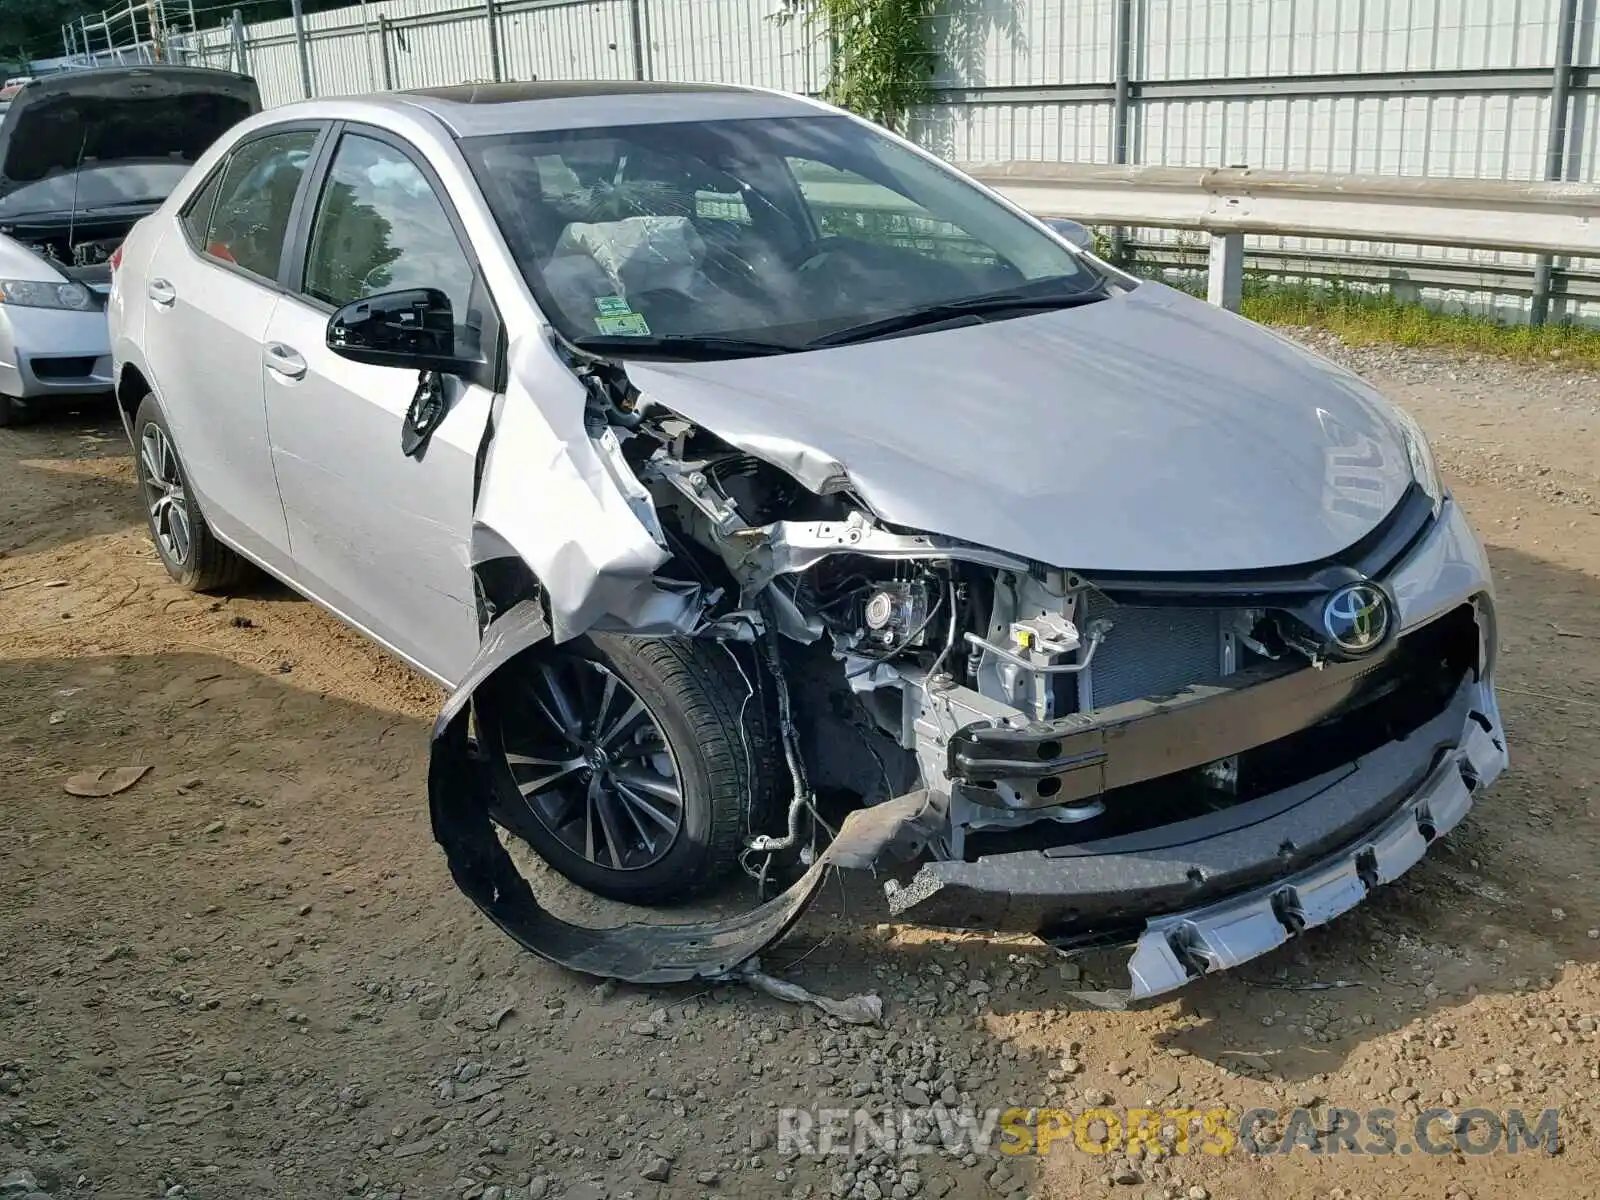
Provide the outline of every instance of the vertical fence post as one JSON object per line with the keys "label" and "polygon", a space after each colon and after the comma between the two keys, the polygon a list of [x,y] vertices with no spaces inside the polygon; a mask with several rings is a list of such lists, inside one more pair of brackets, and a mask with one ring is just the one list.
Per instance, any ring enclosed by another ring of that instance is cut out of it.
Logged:
{"label": "vertical fence post", "polygon": [[369,91],[378,91],[378,83],[372,53],[370,17],[367,0],[359,0],[361,15],[361,33],[363,53],[366,64],[366,85]]}
{"label": "vertical fence post", "polygon": [[389,32],[390,18],[384,14],[379,14],[378,21],[379,53],[384,91],[390,91],[394,90],[393,72],[391,63],[389,47]]}
{"label": "vertical fence post", "polygon": [[[1114,51],[1114,77],[1112,146],[1114,164],[1125,165],[1129,160],[1129,135],[1131,100],[1131,50],[1132,0],[1117,0],[1114,15],[1113,47]],[[1125,229],[1119,226],[1112,229],[1112,258],[1120,262],[1125,256]]]}
{"label": "vertical fence post", "polygon": [[646,68],[646,52],[644,28],[643,0],[629,0],[630,33],[633,51],[633,76],[635,80],[645,80],[648,76]]}
{"label": "vertical fence post", "polygon": [[1236,313],[1241,306],[1244,256],[1244,235],[1239,233],[1211,233],[1210,238],[1208,281],[1208,302]]}
{"label": "vertical fence post", "polygon": [[[1573,50],[1578,13],[1578,0],[1563,0],[1559,9],[1556,53],[1550,98],[1551,108],[1543,178],[1549,181],[1560,181],[1564,174]],[[1530,325],[1544,325],[1548,319],[1554,259],[1549,255],[1539,255],[1536,260],[1533,293],[1530,308]]]}
{"label": "vertical fence post", "polygon": [[313,88],[309,50],[305,28],[302,0],[292,0],[292,16],[304,99],[310,99],[313,94]]}
{"label": "vertical fence post", "polygon": [[231,56],[235,63],[237,71],[242,74],[249,74],[249,67],[246,40],[241,10],[233,9],[231,17]]}
{"label": "vertical fence post", "polygon": [[496,83],[504,80],[500,34],[498,22],[498,0],[484,0],[492,78]]}

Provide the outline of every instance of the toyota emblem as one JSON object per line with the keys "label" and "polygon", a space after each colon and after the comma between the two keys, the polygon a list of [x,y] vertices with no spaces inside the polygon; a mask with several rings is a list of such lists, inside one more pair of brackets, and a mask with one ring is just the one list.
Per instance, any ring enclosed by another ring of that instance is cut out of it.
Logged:
{"label": "toyota emblem", "polygon": [[1344,653],[1354,656],[1366,655],[1386,641],[1392,620],[1390,603],[1386,594],[1372,583],[1361,582],[1345,585],[1331,595],[1324,606],[1323,615],[1324,625],[1334,645]]}

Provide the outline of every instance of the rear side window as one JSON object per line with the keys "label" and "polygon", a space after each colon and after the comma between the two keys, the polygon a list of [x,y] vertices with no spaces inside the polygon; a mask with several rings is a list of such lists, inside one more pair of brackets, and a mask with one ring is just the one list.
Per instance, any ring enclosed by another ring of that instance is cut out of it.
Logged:
{"label": "rear side window", "polygon": [[189,201],[182,211],[180,220],[188,240],[195,249],[203,251],[217,196],[223,180],[225,167],[216,170]]}
{"label": "rear side window", "polygon": [[293,202],[318,136],[316,130],[299,130],[264,136],[248,143],[234,152],[221,176],[211,219],[201,249],[205,254],[271,280],[276,278]]}

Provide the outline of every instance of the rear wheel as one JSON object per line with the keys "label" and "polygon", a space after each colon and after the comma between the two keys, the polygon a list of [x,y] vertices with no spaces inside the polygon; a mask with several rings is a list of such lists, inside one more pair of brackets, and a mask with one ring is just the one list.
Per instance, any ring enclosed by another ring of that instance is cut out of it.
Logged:
{"label": "rear wheel", "polygon": [[12,397],[0,393],[0,428],[8,427],[20,423],[23,414],[20,407]]}
{"label": "rear wheel", "polygon": [[612,899],[645,904],[681,901],[710,889],[736,865],[745,837],[770,811],[767,781],[775,777],[761,706],[725,647],[682,639],[648,640],[598,635],[570,643],[506,670],[507,679],[491,681],[474,703],[479,735],[497,779],[494,819],[530,844],[551,866],[578,885]]}
{"label": "rear wheel", "polygon": [[238,582],[248,572],[248,564],[212,536],[189,485],[170,430],[153,395],[146,395],[138,406],[134,420],[135,468],[149,528],[159,556],[172,578],[189,589],[202,592],[225,588]]}

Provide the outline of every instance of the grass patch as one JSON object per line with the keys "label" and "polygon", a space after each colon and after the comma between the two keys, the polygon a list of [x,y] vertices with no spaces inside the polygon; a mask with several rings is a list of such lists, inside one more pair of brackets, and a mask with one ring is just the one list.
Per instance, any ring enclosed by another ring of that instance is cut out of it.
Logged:
{"label": "grass patch", "polygon": [[1489,317],[1439,312],[1417,304],[1400,302],[1388,293],[1372,293],[1312,285],[1289,285],[1247,280],[1242,314],[1264,324],[1323,327],[1353,345],[1387,343],[1410,347],[1454,349],[1525,361],[1559,361],[1571,365],[1600,369],[1600,329],[1566,324],[1548,324],[1541,327],[1502,324]]}

